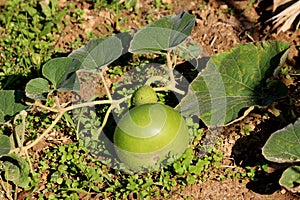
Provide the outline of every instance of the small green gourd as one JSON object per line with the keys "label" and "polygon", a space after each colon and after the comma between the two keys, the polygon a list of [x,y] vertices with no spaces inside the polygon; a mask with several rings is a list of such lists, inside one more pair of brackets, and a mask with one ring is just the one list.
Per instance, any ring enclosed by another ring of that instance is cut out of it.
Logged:
{"label": "small green gourd", "polygon": [[136,91],[133,96],[133,105],[137,106],[140,105],[150,103],[156,103],[157,101],[157,97],[156,93],[152,87],[147,85],[145,85],[136,90]]}

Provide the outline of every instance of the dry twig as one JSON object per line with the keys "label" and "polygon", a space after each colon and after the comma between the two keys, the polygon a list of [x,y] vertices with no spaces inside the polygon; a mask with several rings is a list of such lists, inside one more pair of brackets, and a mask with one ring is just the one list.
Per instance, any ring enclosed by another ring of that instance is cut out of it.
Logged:
{"label": "dry twig", "polygon": [[[274,26],[273,29],[275,29],[280,26],[281,26],[277,33],[284,32],[291,28],[293,24],[297,18],[300,14],[300,2],[299,0],[297,1],[282,11],[278,14],[274,16],[270,19],[267,21],[273,21]],[[279,7],[287,3],[295,1],[293,0],[274,0],[273,11],[273,12]],[[298,23],[296,25],[296,29],[298,29],[300,25],[300,21],[298,21]]]}

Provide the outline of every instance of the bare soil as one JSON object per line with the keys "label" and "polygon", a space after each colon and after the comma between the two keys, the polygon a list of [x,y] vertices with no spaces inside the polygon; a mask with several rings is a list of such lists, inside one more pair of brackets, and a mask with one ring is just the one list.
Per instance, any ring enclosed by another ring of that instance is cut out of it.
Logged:
{"label": "bare soil", "polygon": [[[271,10],[267,9],[271,1],[260,1],[251,7],[248,0],[241,0],[237,1],[231,0],[209,0],[205,1],[201,0],[163,0],[167,5],[172,6],[172,10],[163,8],[157,9],[150,0],[140,1],[139,14],[130,10],[121,12],[118,19],[114,13],[110,13],[108,10],[100,11],[84,1],[77,1],[77,7],[85,10],[84,19],[81,24],[70,23],[61,28],[65,30],[63,34],[58,36],[57,46],[72,51],[70,43],[76,39],[80,38],[83,43],[87,41],[86,34],[91,31],[97,36],[102,37],[112,33],[105,27],[109,27],[116,33],[120,32],[123,28],[135,30],[149,23],[146,16],[152,15],[154,20],[166,15],[177,13],[183,9],[196,16],[196,25],[192,34],[191,38],[203,46],[210,56],[211,55],[230,49],[237,44],[242,44],[260,41],[271,40],[287,41],[291,46],[287,64],[299,69],[300,60],[299,56],[300,36],[300,29],[277,34],[276,30],[272,30],[272,22],[266,23],[266,21],[272,14]],[[236,166],[251,166],[255,167],[258,161],[266,162],[261,155],[261,147],[273,131],[280,129],[291,121],[285,118],[288,114],[286,102],[284,100],[275,104],[282,113],[281,118],[271,115],[267,118],[264,111],[255,110],[247,117],[241,121],[224,128],[222,135],[223,142],[221,149],[225,156],[223,163],[224,168],[230,168]],[[283,200],[299,199],[299,197],[287,191],[279,186],[278,182],[282,169],[275,164],[269,163],[273,173],[267,174],[263,174],[254,181],[247,180],[245,183],[238,179],[227,179],[224,181],[210,180],[196,185],[187,186],[181,194],[189,195],[195,199],[209,199],[214,200],[225,199],[248,200],[266,200],[270,199]],[[299,102],[299,80],[295,76],[289,84],[295,99]],[[296,116],[300,116],[299,104],[292,108]],[[250,136],[245,135],[243,131],[246,125],[250,127]],[[121,25],[115,22],[120,19],[128,18]],[[61,8],[68,3],[67,1],[60,1]],[[173,199],[179,199],[179,196],[174,196]],[[65,19],[71,19],[67,15]]]}

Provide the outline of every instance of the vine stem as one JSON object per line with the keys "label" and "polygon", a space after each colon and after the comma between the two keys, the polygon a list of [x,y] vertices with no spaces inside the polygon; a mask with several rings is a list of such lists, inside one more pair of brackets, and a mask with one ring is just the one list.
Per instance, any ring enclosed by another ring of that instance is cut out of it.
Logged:
{"label": "vine stem", "polygon": [[65,112],[73,110],[79,108],[92,106],[104,104],[111,104],[115,102],[114,100],[97,100],[99,101],[87,102],[83,103],[70,106],[65,108],[64,110]]}
{"label": "vine stem", "polygon": [[[8,187],[7,188],[4,184],[4,180],[3,182],[2,176],[0,176],[0,180],[1,184],[2,187],[5,192],[6,197],[10,200],[13,200],[13,198],[12,198],[9,190]],[[7,185],[8,185],[8,184],[6,181]]]}
{"label": "vine stem", "polygon": [[145,85],[146,85],[150,86],[151,84],[152,83],[156,81],[164,82],[168,82],[168,79],[164,78],[160,76],[153,76],[149,78],[145,83]]}
{"label": "vine stem", "polygon": [[18,184],[15,184],[14,198],[14,200],[17,200],[18,198]]}
{"label": "vine stem", "polygon": [[58,110],[54,108],[48,107],[42,104],[38,101],[33,102],[35,103],[26,102],[27,105],[32,106],[37,106],[43,109],[53,112],[57,113],[58,111]]}
{"label": "vine stem", "polygon": [[[118,100],[98,100],[100,101],[87,102],[79,104],[69,106],[65,108],[61,107],[62,106],[57,105],[58,109],[57,108],[58,115],[48,128],[34,141],[28,145],[19,147],[11,150],[10,153],[16,152],[19,151],[26,151],[34,146],[43,139],[46,135],[50,133],[50,132],[62,117],[65,113],[74,109],[85,107],[98,105],[103,104],[110,104],[113,106],[110,106],[108,114],[105,117],[101,127],[103,128],[105,125],[107,121],[109,114],[113,108],[114,108],[121,103],[130,98],[131,98],[131,95],[127,96]],[[43,105],[38,102],[36,103],[38,104],[31,104],[38,106],[42,108],[50,108],[48,107]],[[58,99],[55,100],[56,104],[60,104],[59,103]],[[52,108],[51,111],[55,111]],[[49,110],[50,112],[50,109],[46,109]]]}
{"label": "vine stem", "polygon": [[[21,134],[16,132],[16,130],[14,131],[15,137],[17,141],[17,144],[21,151],[22,152],[24,152],[26,156],[27,161],[28,161],[31,173],[33,173],[34,172],[32,166],[28,153],[27,149],[23,149],[24,140],[25,140],[26,123],[27,112],[24,110],[22,111],[16,116],[15,120],[16,122],[17,117],[20,116],[21,116],[22,123],[22,127]],[[21,136],[21,140],[20,138]]]}
{"label": "vine stem", "polygon": [[[166,85],[168,86],[162,87],[152,88],[156,91],[162,91],[171,90],[180,94],[183,95],[185,94],[185,92],[169,84]],[[166,82],[170,82],[168,80],[162,77],[158,76],[154,76],[150,78],[146,81],[145,85],[146,85],[150,86],[151,84],[152,83],[156,81]]]}
{"label": "vine stem", "polygon": [[162,91],[171,90],[179,94],[184,95],[185,93],[185,92],[175,87],[173,88],[171,88],[167,86],[166,87],[152,88],[156,91]]}
{"label": "vine stem", "polygon": [[150,78],[146,81],[145,85],[149,85],[150,86],[152,82],[159,81],[167,83],[165,87],[154,88],[155,91],[160,91],[171,90],[179,94],[184,95],[185,93],[185,92],[177,88],[176,87],[176,83],[173,71],[173,64],[176,64],[176,56],[173,57],[173,61],[172,62],[171,54],[169,51],[166,55],[167,60],[167,64],[168,72],[170,79],[170,81],[167,79],[160,76],[154,76]]}
{"label": "vine stem", "polygon": [[115,106],[111,105],[106,112],[106,113],[101,126],[98,130],[98,134],[100,134],[102,131],[107,122],[109,115],[114,107]]}
{"label": "vine stem", "polygon": [[167,52],[166,57],[167,61],[167,65],[170,78],[171,83],[171,87],[174,88],[175,88],[176,83],[173,71],[173,63],[171,57],[171,53],[169,52]]}
{"label": "vine stem", "polygon": [[41,134],[37,139],[28,145],[20,148],[16,148],[12,150],[11,151],[11,152],[15,152],[21,150],[27,150],[34,146],[35,145],[43,139],[43,137],[49,133],[54,127],[61,118],[63,116],[64,112],[60,112],[53,122],[51,124],[46,130],[46,131]]}
{"label": "vine stem", "polygon": [[100,72],[100,76],[103,82],[104,87],[109,100],[112,100],[112,98],[108,87],[105,79],[102,72],[101,74]]}

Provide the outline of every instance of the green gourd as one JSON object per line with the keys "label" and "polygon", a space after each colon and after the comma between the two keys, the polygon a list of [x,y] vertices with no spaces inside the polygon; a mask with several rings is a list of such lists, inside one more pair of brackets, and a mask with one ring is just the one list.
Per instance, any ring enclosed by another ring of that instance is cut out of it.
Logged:
{"label": "green gourd", "polygon": [[[142,99],[143,103],[137,102],[136,106],[128,111],[119,121],[115,130],[114,137],[114,141],[116,152],[120,160],[129,168],[135,171],[148,170],[157,170],[160,166],[159,161],[166,160],[167,157],[169,161],[165,164],[169,164],[183,154],[189,143],[189,132],[185,121],[177,111],[169,106],[159,103],[145,103],[144,98],[137,98]],[[144,94],[141,92],[135,94],[147,96],[149,94]],[[146,91],[150,91],[148,87]]]}
{"label": "green gourd", "polygon": [[133,105],[137,106],[140,105],[148,103],[155,103],[157,102],[157,98],[156,93],[151,86],[145,85],[136,90],[133,97]]}

